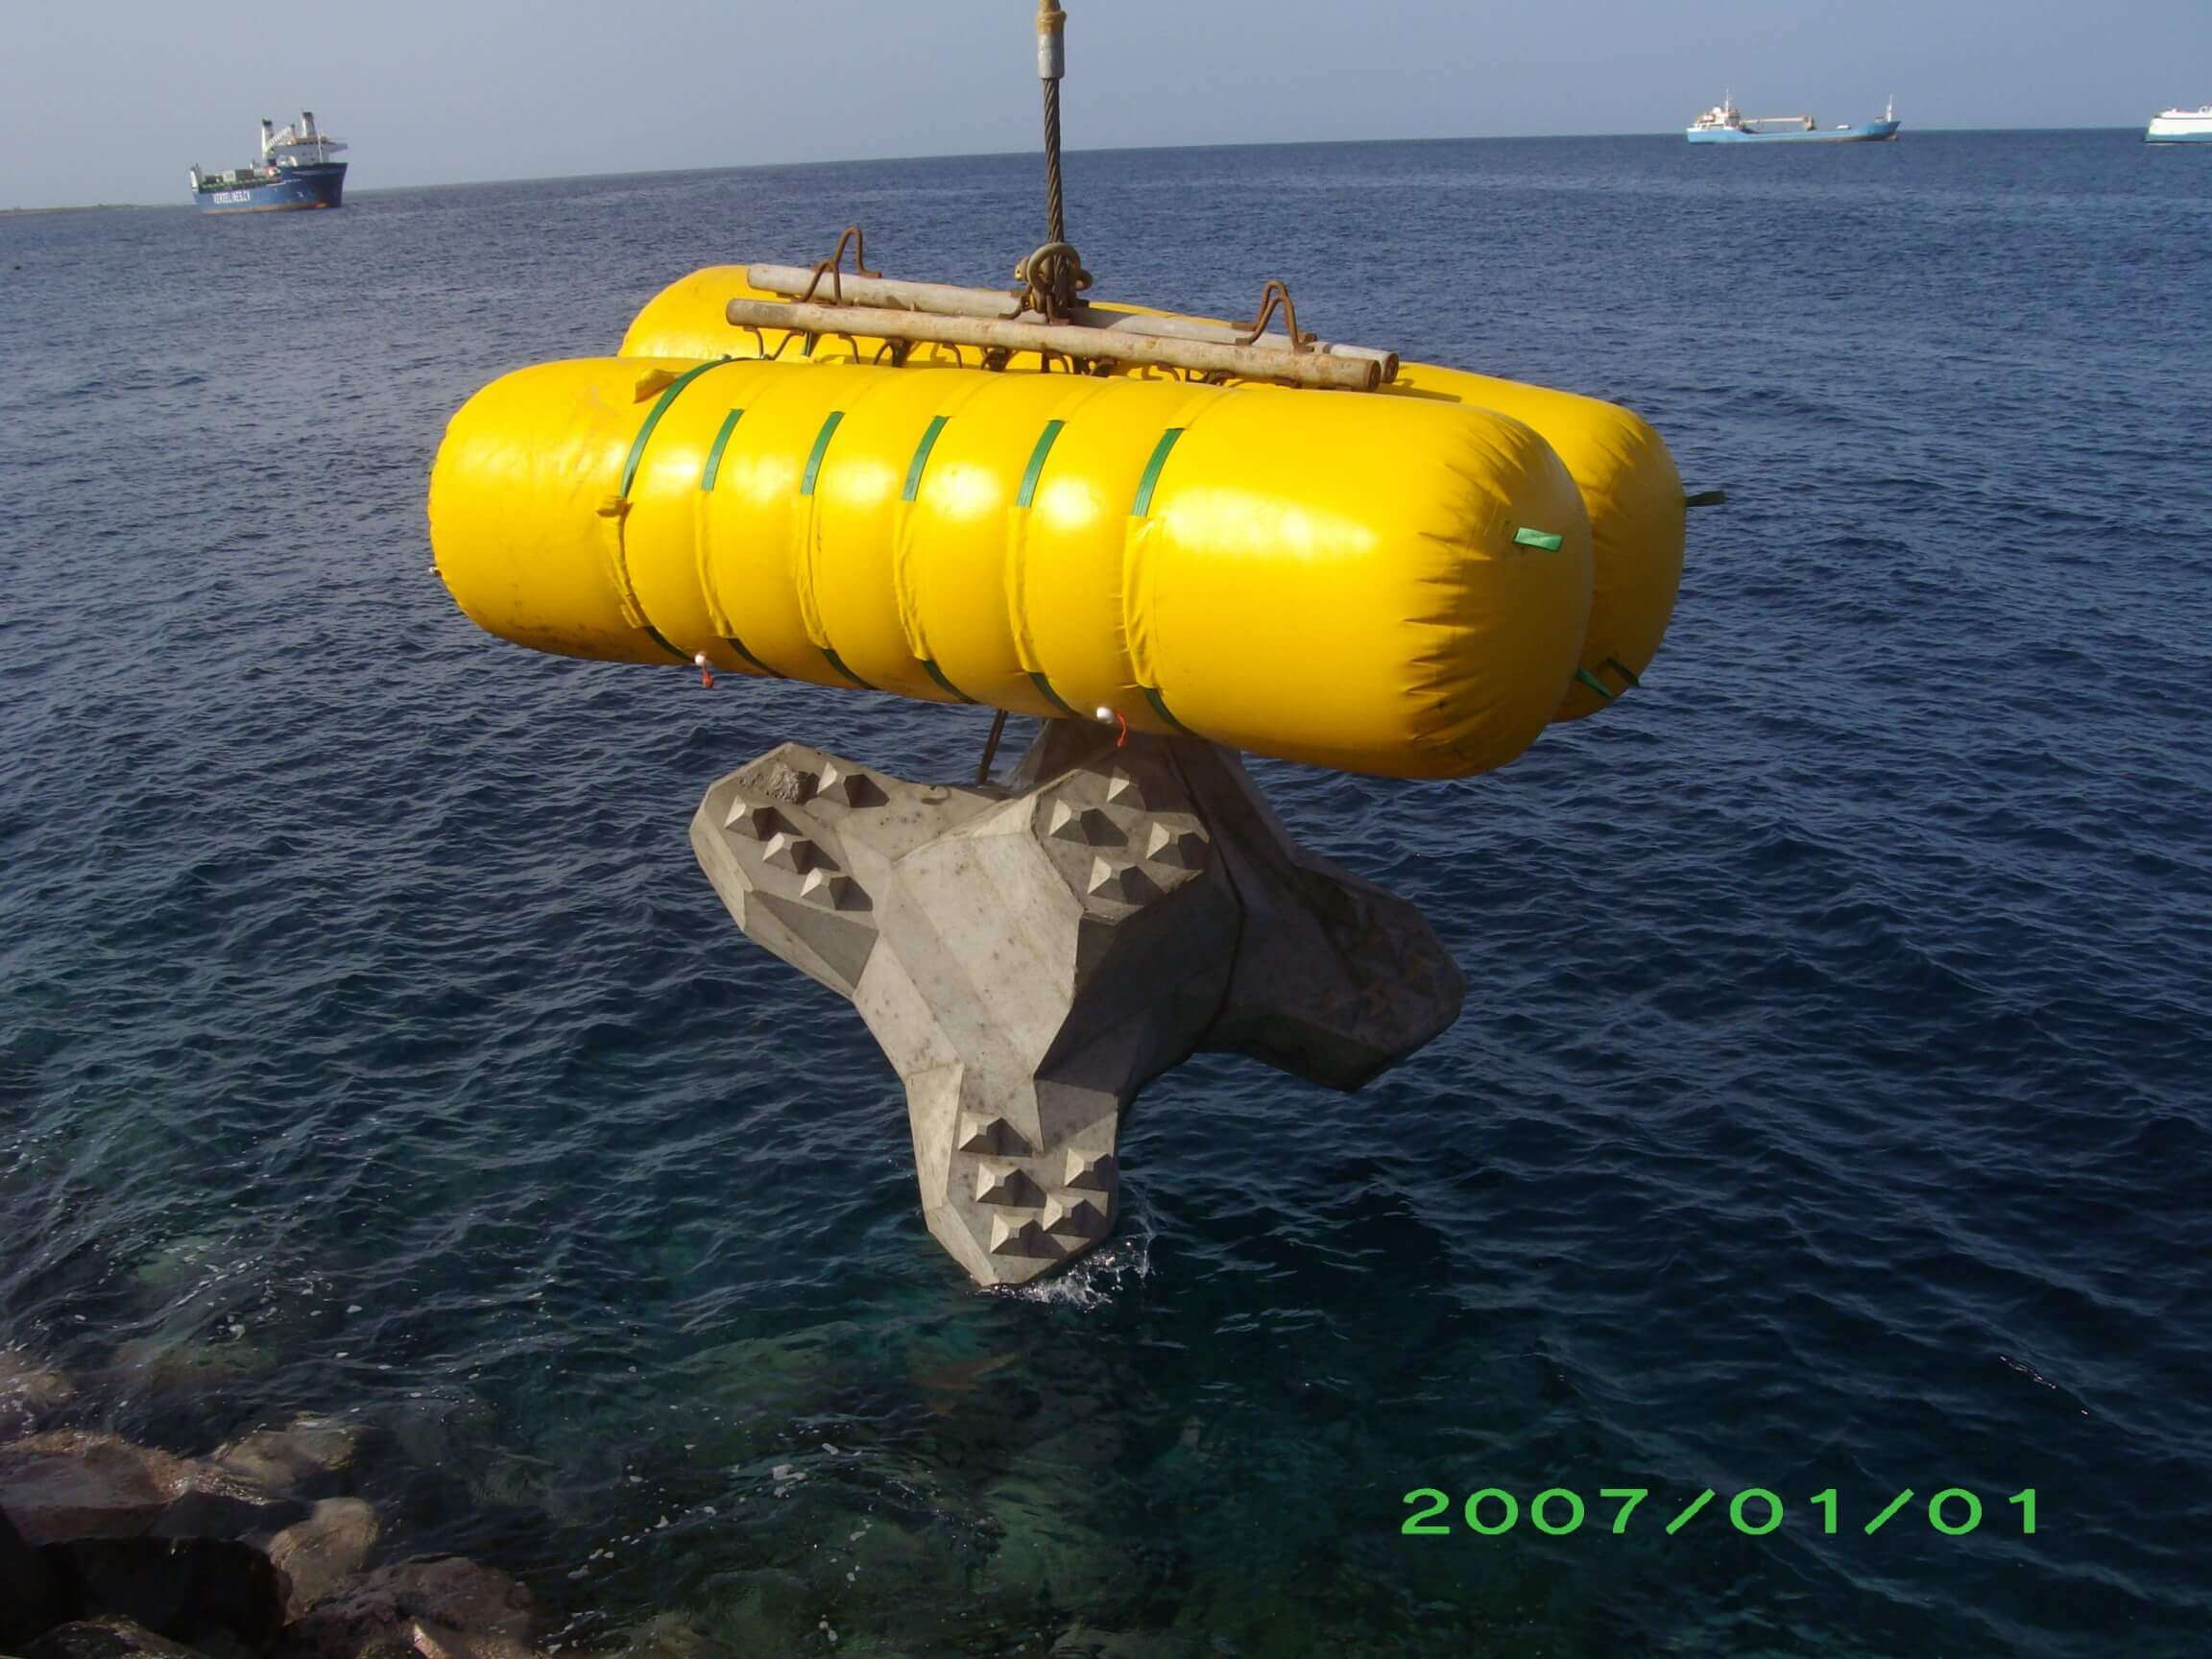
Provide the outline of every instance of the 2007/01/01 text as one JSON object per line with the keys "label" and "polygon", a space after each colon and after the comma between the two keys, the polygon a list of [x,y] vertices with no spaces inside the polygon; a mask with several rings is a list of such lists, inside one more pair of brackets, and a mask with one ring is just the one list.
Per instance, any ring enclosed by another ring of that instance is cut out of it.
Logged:
{"label": "2007/01/01 text", "polygon": [[[1527,1503],[1503,1488],[1484,1487],[1470,1494],[1459,1507],[1468,1531],[1486,1537],[1509,1532],[1525,1520],[1541,1533],[1557,1536],[1580,1530],[1590,1516],[1582,1495],[1559,1486],[1536,1492]],[[1984,1500],[1965,1488],[1947,1487],[1932,1493],[1923,1506],[1928,1527],[1943,1535],[1958,1536],[1977,1530],[1984,1522]],[[1788,1511],[1784,1498],[1769,1489],[1751,1487],[1738,1492],[1724,1503],[1726,1525],[1754,1537],[1773,1532],[1783,1525]],[[1416,1488],[1402,1500],[1410,1509],[1399,1528],[1405,1536],[1448,1536],[1456,1529],[1448,1516],[1455,1504],[1450,1495],[1436,1488]],[[1645,1526],[1667,1514],[1663,1530],[1672,1536],[1693,1523],[1716,1501],[1718,1493],[1709,1487],[1671,1512],[1663,1503],[1645,1516]],[[2016,1521],[2022,1536],[2036,1533],[2036,1491],[2031,1486],[2003,1499],[2018,1515],[1996,1509],[1987,1516],[1993,1527]],[[1625,1534],[1640,1504],[1652,1494],[1648,1487],[1599,1488],[1599,1500],[1620,1503],[1611,1518],[1610,1532]],[[1831,1535],[1850,1529],[1853,1517],[1841,1517],[1842,1503],[1833,1486],[1804,1500],[1817,1515],[1820,1532]],[[1863,1532],[1872,1536],[1903,1512],[1909,1520],[1922,1513],[1912,1487],[1898,1492],[1863,1522]]]}

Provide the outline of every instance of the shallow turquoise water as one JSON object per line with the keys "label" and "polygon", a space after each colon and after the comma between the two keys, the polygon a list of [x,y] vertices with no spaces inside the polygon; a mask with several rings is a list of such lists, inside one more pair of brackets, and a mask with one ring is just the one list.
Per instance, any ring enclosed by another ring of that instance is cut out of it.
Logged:
{"label": "shallow turquoise water", "polygon": [[[1630,402],[1731,505],[1697,517],[1678,623],[1643,691],[1487,780],[1418,786],[1261,765],[1270,797],[1312,846],[1423,903],[1472,983],[1462,1023],[1403,1070],[1349,1098],[1214,1057],[1149,1091],[1128,1124],[1121,1240],[1046,1295],[973,1292],[919,1222],[899,1091],[853,1012],[732,930],[683,840],[710,779],[791,736],[913,777],[971,767],[985,718],[877,699],[532,658],[475,633],[428,573],[421,488],[444,419],[481,382],[526,360],[608,351],[649,294],[700,263],[818,254],[856,217],[879,264],[924,278],[994,280],[1034,239],[1036,166],[1023,156],[358,194],[342,214],[199,221],[187,209],[0,221],[0,1334],[87,1373],[89,1417],[185,1449],[296,1407],[357,1410],[378,1431],[366,1483],[405,1547],[469,1551],[523,1575],[576,1643],[674,1609],[730,1651],[1036,1654],[1079,1622],[1148,1653],[2188,1653],[2207,1623],[2212,857],[2206,839],[2207,468],[2176,413],[2208,404],[2210,156],[2108,134],[1909,135],[1895,147],[1712,152],[1648,139],[1091,154],[1070,159],[1071,226],[1105,291],[1219,315],[1284,275],[1309,326]],[[1584,1493],[1580,1531],[1403,1537],[1407,1490]],[[1979,1530],[1936,1533],[1924,1501],[1948,1485],[1982,1495]],[[1724,1510],[1746,1486],[1783,1497],[1784,1524],[1751,1537]],[[1599,1487],[1652,1489],[1621,1535]],[[1706,1486],[1720,1498],[1671,1537],[1663,1524]],[[1863,1527],[1903,1486],[1917,1503],[1871,1536]],[[2033,1537],[2005,1495],[2038,1492]]]}

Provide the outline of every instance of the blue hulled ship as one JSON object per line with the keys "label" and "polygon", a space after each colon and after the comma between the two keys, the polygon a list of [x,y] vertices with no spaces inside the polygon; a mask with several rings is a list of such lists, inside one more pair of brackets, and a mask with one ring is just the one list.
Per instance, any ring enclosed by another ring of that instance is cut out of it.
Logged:
{"label": "blue hulled ship", "polygon": [[1686,132],[1691,143],[1863,142],[1894,140],[1902,124],[1894,117],[1893,99],[1881,120],[1822,130],[1809,114],[1781,117],[1743,117],[1729,96],[1720,105],[1702,112]]}
{"label": "blue hulled ship", "polygon": [[223,173],[206,174],[196,164],[189,170],[196,206],[203,212],[276,211],[339,207],[348,164],[330,157],[347,145],[319,132],[312,111],[303,111],[298,123],[278,130],[265,117],[261,124],[260,161],[255,165]]}

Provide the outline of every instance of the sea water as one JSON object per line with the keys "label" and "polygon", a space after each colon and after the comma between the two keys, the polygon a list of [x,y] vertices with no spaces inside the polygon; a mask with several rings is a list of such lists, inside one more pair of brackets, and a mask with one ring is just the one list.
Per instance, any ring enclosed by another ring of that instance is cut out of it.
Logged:
{"label": "sea water", "polygon": [[[1322,334],[1627,402],[1727,505],[1695,513],[1677,621],[1644,686],[1492,778],[1411,785],[1261,763],[1260,781],[1308,845],[1420,903],[1468,974],[1458,1026],[1357,1096],[1210,1056],[1149,1089],[1124,1129],[1125,1210],[1112,1246],[1028,1295],[974,1290],[920,1222],[901,1092],[851,1008],[742,939],[691,859],[685,825],[710,780],[786,738],[913,777],[971,770],[989,716],[855,694],[528,656],[468,625],[431,573],[421,500],[445,418],[485,380],[537,359],[609,352],[652,292],[703,263],[820,258],[854,220],[894,275],[991,283],[1042,238],[1040,165],[1022,156],[380,191],[367,171],[337,214],[199,219],[187,207],[0,220],[0,1334],[79,1373],[86,1420],[188,1453],[302,1408],[354,1414],[391,1551],[464,1551],[524,1577],[565,1644],[603,1648],[656,1616],[727,1652],[1012,1655],[1107,1640],[1118,1655],[2200,1652],[2212,1541],[2212,153],[2146,149],[2134,133],[1908,134],[1894,146],[1695,150],[1673,138],[1086,153],[1069,158],[1070,228],[1104,295],[1230,316],[1280,276]],[[1950,1487],[1977,1496],[1979,1526],[1938,1531],[1927,1501]]]}

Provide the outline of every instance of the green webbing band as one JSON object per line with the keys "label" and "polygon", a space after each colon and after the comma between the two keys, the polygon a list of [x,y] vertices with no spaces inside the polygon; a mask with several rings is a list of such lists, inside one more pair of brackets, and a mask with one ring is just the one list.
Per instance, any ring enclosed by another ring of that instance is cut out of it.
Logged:
{"label": "green webbing band", "polygon": [[649,620],[641,623],[642,628],[658,646],[669,655],[676,662],[690,664],[693,661],[692,656],[682,651],[657,630]]}
{"label": "green webbing band", "polygon": [[1160,691],[1152,687],[1139,686],[1141,690],[1155,712],[1164,720],[1180,732],[1189,733],[1190,730],[1168,709]]}
{"label": "green webbing band", "polygon": [[844,412],[840,410],[830,413],[817,436],[805,465],[800,490],[801,496],[810,496],[814,493],[821,465],[831,438],[844,417]]}
{"label": "green webbing band", "polygon": [[821,652],[831,667],[859,688],[875,690],[875,687],[856,674],[847,665],[833,649],[824,646]]}
{"label": "green webbing band", "polygon": [[1031,672],[1028,677],[1045,697],[1065,713],[1073,715],[1076,711],[1060,697],[1042,672]]}
{"label": "green webbing band", "polygon": [[723,358],[694,366],[672,380],[663,390],[634,439],[626,459],[617,492],[617,498],[627,499],[649,438],[667,408],[685,386],[701,375],[731,360]]}
{"label": "green webbing band", "polygon": [[710,492],[714,488],[724,451],[734,429],[744,413],[741,408],[733,408],[727,415],[710,445],[699,487],[702,492]]}
{"label": "green webbing band", "polygon": [[1608,702],[1614,699],[1616,694],[1610,690],[1599,680],[1586,669],[1577,668],[1574,677],[1575,681],[1597,692]]}
{"label": "green webbing band", "polygon": [[1616,658],[1608,658],[1604,665],[1617,671],[1631,688],[1640,686],[1641,681],[1637,673],[1629,669]]}
{"label": "green webbing band", "polygon": [[765,675],[776,678],[784,678],[753,654],[737,637],[726,634],[720,637],[746,661]]}
{"label": "green webbing band", "polygon": [[1141,517],[1149,514],[1156,486],[1169,453],[1186,428],[1169,428],[1164,432],[1152,452],[1141,478],[1130,515]]}
{"label": "green webbing band", "polygon": [[961,702],[973,705],[975,701],[954,685],[932,660],[921,659],[922,665],[934,683]]}
{"label": "green webbing band", "polygon": [[915,500],[931,451],[949,418],[943,414],[932,418],[914,453],[902,494],[902,501],[911,502]]}
{"label": "green webbing band", "polygon": [[1517,530],[1513,538],[1515,543],[1546,550],[1558,550],[1563,545],[1563,535],[1555,533],[1550,533],[1525,527]]}
{"label": "green webbing band", "polygon": [[1046,458],[1066,422],[1057,419],[1048,421],[1032,451],[1019,489],[1016,504],[1019,509],[1028,509],[1032,504],[1036,489]]}
{"label": "green webbing band", "polygon": [[802,354],[803,358],[810,358],[817,341],[817,335],[809,331],[805,337]]}

